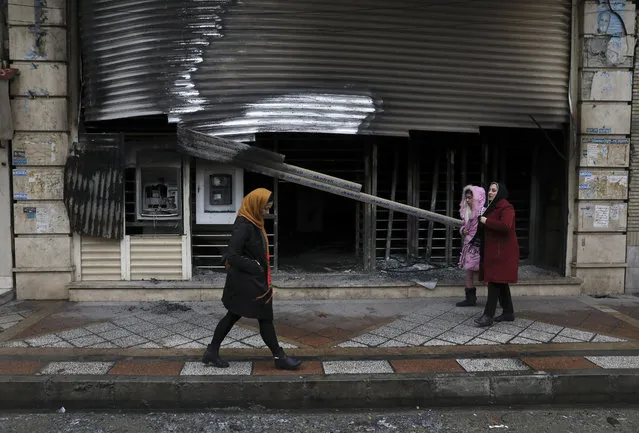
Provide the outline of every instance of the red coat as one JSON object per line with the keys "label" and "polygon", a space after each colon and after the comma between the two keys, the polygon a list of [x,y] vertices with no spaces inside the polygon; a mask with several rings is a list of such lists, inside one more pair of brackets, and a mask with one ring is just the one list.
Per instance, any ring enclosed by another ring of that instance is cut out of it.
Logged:
{"label": "red coat", "polygon": [[485,282],[502,283],[516,283],[518,279],[519,249],[515,228],[515,212],[513,206],[503,198],[484,214],[487,219],[483,225],[484,235],[484,247],[480,269],[480,279]]}

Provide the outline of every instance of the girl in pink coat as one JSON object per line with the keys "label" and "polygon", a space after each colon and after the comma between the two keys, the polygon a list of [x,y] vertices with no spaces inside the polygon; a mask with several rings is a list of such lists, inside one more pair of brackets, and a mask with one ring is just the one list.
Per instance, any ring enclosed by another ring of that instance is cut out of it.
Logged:
{"label": "girl in pink coat", "polygon": [[459,302],[455,305],[462,307],[476,305],[477,296],[474,282],[478,275],[480,267],[480,247],[477,242],[472,242],[477,232],[478,226],[478,218],[483,214],[486,197],[485,189],[480,187],[471,185],[467,185],[464,189],[462,199],[460,203],[460,214],[461,218],[464,222],[460,230],[462,237],[462,248],[458,267],[465,270],[465,300]]}

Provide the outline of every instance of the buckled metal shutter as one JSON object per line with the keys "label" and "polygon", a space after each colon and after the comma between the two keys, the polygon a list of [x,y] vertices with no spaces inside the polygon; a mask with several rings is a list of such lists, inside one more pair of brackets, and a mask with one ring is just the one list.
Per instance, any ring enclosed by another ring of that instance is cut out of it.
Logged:
{"label": "buckled metal shutter", "polygon": [[181,0],[137,3],[126,0],[103,2],[82,2],[82,43],[85,83],[85,114],[88,120],[100,120],[162,112],[202,132],[249,140],[258,132],[309,132],[377,134],[407,136],[409,130],[476,131],[479,126],[494,126],[535,128],[528,115],[533,115],[545,128],[558,128],[568,120],[568,94],[571,18],[570,0],[396,0],[392,2],[377,0],[251,0],[237,3],[226,0],[211,1],[206,8]]}

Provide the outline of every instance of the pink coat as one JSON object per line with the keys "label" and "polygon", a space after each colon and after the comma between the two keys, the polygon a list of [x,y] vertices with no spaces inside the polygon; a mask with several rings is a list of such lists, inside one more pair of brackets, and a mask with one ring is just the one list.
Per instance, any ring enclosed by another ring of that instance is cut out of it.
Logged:
{"label": "pink coat", "polygon": [[[470,245],[470,242],[476,234],[478,225],[478,218],[483,214],[486,197],[486,193],[484,189],[480,187],[471,185],[467,185],[463,190],[462,199],[460,203],[460,216],[464,223],[460,229],[460,233],[462,236],[462,248],[458,268],[468,270],[479,271],[480,265],[480,249],[476,246]],[[467,190],[471,190],[473,194],[472,206],[468,206],[464,197]],[[468,234],[464,234],[464,229],[468,230]]]}

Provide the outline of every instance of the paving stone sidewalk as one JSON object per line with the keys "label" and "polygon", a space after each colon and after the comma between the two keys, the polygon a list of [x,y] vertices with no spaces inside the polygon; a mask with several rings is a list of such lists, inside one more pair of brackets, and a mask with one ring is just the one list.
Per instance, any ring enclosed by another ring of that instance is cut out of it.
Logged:
{"label": "paving stone sidewalk", "polygon": [[[639,298],[624,296],[616,299],[570,298],[516,298],[519,308],[515,322],[498,323],[488,328],[474,327],[474,318],[481,315],[482,307],[456,308],[454,299],[437,299],[276,302],[276,327],[283,347],[289,349],[333,349],[351,349],[394,348],[400,351],[405,348],[449,346],[533,345],[591,343],[621,343],[639,341],[639,321],[632,316],[639,311]],[[210,340],[217,321],[226,313],[220,302],[178,303],[165,302],[124,304],[116,303],[58,303],[14,301],[0,307],[0,349],[120,349],[203,349]],[[225,340],[222,349],[253,350],[265,348],[255,321],[242,319]]]}

